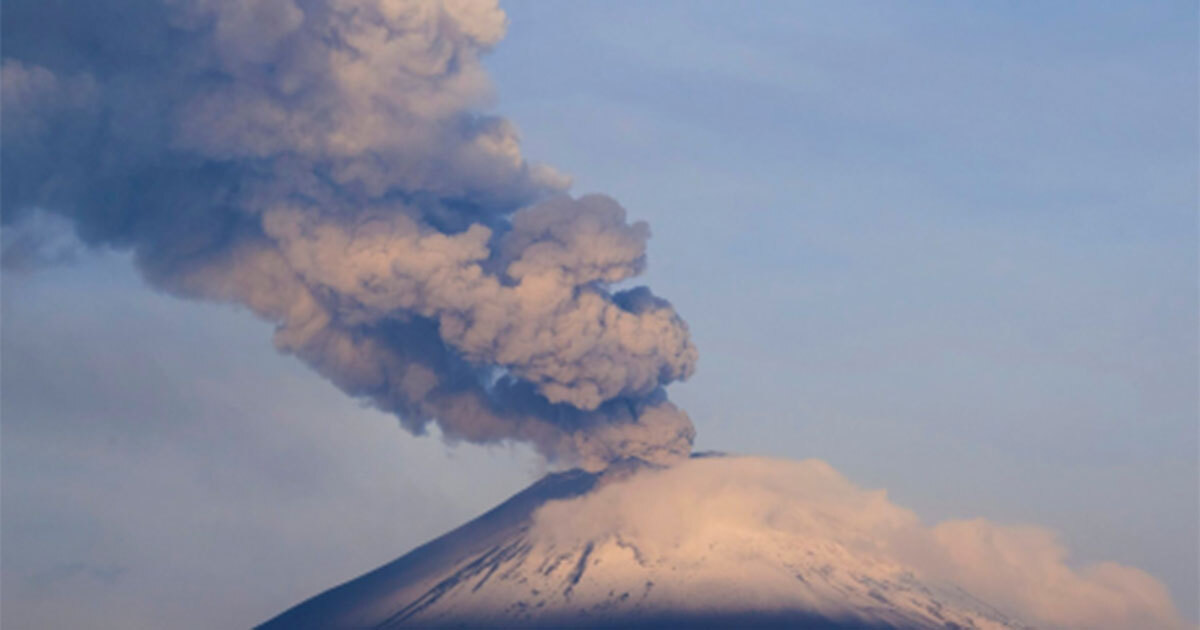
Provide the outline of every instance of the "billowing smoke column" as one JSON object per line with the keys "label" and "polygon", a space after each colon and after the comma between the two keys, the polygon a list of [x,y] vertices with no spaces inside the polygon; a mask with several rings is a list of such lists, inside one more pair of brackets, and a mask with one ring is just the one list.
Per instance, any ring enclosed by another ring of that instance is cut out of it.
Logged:
{"label": "billowing smoke column", "polygon": [[624,210],[608,196],[569,197],[564,175],[522,159],[515,130],[506,120],[479,114],[490,93],[480,58],[504,33],[507,18],[493,3],[481,0],[11,0],[5,3],[3,41],[3,221],[9,227],[36,210],[68,217],[86,244],[132,250],[143,275],[156,287],[184,297],[238,302],[277,325],[276,345],[299,357],[346,392],[393,413],[415,434],[434,421],[451,441],[528,441],[552,459],[594,467],[624,456],[664,462],[688,453],[694,432],[686,415],[667,401],[662,387],[692,374],[697,356],[684,323],[667,302],[643,288],[613,292],[610,286],[638,275],[645,266],[646,224],[627,222]]}

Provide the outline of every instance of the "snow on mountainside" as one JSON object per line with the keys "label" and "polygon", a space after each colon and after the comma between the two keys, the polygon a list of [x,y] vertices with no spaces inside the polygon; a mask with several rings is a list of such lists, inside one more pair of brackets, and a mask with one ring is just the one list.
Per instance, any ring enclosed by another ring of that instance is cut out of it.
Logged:
{"label": "snow on mountainside", "polygon": [[[260,627],[264,630],[432,627],[620,627],[701,626],[857,628],[1026,628],[957,588],[925,578],[902,563],[861,517],[843,513],[846,496],[820,496],[833,470],[820,462],[777,462],[747,458],[693,459],[665,471],[626,461],[598,474],[572,471],[549,475],[480,518],[370,573],[302,603]],[[801,489],[797,504],[773,506],[755,496],[757,486],[770,484],[779,467],[785,467],[785,481]],[[873,504],[883,497],[859,491],[863,496],[850,498],[854,510],[876,510],[885,522],[903,517]],[[700,480],[694,497],[687,490],[689,477]],[[754,473],[764,466],[771,474]]]}

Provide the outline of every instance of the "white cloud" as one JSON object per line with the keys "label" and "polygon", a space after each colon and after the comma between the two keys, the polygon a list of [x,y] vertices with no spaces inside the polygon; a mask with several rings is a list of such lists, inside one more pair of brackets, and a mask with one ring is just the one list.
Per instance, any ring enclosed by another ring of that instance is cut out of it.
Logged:
{"label": "white cloud", "polygon": [[577,499],[548,504],[537,513],[534,540],[543,535],[562,544],[619,537],[634,542],[645,557],[671,559],[693,581],[704,575],[726,576],[681,593],[679,597],[711,607],[736,605],[748,591],[763,599],[755,604],[769,609],[794,603],[796,590],[792,575],[776,571],[786,558],[814,550],[868,576],[912,574],[929,583],[955,585],[1013,617],[1042,628],[1086,628],[1098,630],[1127,630],[1133,628],[1181,629],[1186,627],[1162,583],[1143,571],[1112,563],[1073,568],[1053,532],[1036,526],[996,524],[982,519],[946,521],[929,528],[912,512],[891,502],[884,491],[858,488],[822,460],[793,461],[743,457],[693,459],[663,471],[640,472],[630,480],[617,481]]}

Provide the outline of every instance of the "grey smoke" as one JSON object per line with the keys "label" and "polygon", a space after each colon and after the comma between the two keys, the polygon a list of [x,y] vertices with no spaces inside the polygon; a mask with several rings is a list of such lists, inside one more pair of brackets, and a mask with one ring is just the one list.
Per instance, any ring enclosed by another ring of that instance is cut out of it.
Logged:
{"label": "grey smoke", "polygon": [[649,229],[605,195],[570,197],[568,177],[522,158],[516,130],[502,118],[482,114],[491,90],[479,58],[504,36],[506,17],[493,3],[475,0],[112,0],[80,3],[61,0],[12,0],[4,6],[2,212],[6,230],[44,212],[66,218],[89,246],[129,249],[151,285],[182,297],[237,302],[277,325],[276,346],[300,358],[348,393],[394,414],[415,434],[435,422],[447,439],[480,442],[527,440],[549,457],[593,467],[623,456],[662,462],[690,452],[694,429],[684,413],[667,401],[663,386],[692,374],[697,356],[684,323],[668,303],[643,287],[616,291],[612,287],[643,272]]}

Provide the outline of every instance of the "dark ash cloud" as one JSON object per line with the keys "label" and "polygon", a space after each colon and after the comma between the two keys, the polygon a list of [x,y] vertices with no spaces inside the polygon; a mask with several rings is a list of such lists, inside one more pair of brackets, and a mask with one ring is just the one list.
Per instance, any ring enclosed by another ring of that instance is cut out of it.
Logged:
{"label": "dark ash cloud", "polygon": [[697,356],[684,323],[667,302],[643,288],[614,292],[610,286],[637,276],[644,268],[648,226],[627,221],[624,210],[608,196],[569,197],[565,175],[522,158],[516,129],[505,119],[481,114],[491,90],[479,58],[502,38],[507,19],[493,3],[476,1],[310,0],[113,0],[97,3],[15,0],[5,6],[3,49],[3,223],[9,229],[41,211],[67,218],[87,245],[130,250],[151,285],[182,297],[237,302],[277,325],[276,346],[299,357],[348,393],[398,415],[403,425],[417,434],[433,421],[449,440],[530,442],[548,457],[595,467],[620,456],[669,461],[689,452],[694,431],[686,415],[668,402],[662,387],[692,374]]}

